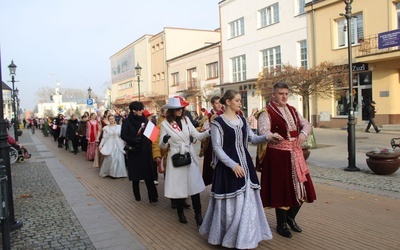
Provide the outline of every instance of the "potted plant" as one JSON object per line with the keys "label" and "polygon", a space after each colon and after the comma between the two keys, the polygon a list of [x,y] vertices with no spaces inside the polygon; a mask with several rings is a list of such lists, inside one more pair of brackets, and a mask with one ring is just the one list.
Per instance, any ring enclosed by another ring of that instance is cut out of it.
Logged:
{"label": "potted plant", "polygon": [[376,148],[371,151],[366,153],[366,154],[369,158],[366,159],[367,164],[370,169],[375,173],[379,175],[387,175],[392,174],[398,170],[400,166],[400,152],[396,152],[391,148],[386,148],[382,150]]}

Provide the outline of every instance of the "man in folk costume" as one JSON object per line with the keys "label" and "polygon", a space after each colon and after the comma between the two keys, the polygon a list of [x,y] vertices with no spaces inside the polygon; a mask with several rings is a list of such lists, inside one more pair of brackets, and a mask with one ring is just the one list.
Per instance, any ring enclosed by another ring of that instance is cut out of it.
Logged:
{"label": "man in folk costume", "polygon": [[264,207],[270,207],[275,208],[277,221],[277,232],[281,235],[288,238],[293,237],[287,226],[287,223],[294,232],[302,232],[302,230],[296,222],[295,218],[303,202],[313,202],[316,198],[315,190],[303,155],[301,146],[306,140],[311,131],[311,124],[304,118],[299,113],[295,108],[287,104],[289,89],[288,85],[279,81],[273,87],[273,99],[267,107],[261,111],[258,117],[258,131],[260,135],[273,133],[277,133],[284,139],[276,143],[268,143],[264,151],[257,155],[262,157],[257,160],[261,167],[261,196]]}
{"label": "man in folk costume", "polygon": [[[211,140],[210,138],[207,138],[203,140],[202,139],[200,153],[199,155],[200,157],[204,156],[203,163],[203,170],[202,175],[204,182],[206,186],[212,184],[213,174],[213,167],[211,166],[212,162],[212,158],[213,152]],[[213,120],[224,112],[223,109],[222,104],[219,103],[220,97],[218,96],[213,96],[211,99],[211,103],[212,107],[211,111],[207,113],[208,122],[204,122],[203,125],[203,129],[209,129],[210,125]]]}

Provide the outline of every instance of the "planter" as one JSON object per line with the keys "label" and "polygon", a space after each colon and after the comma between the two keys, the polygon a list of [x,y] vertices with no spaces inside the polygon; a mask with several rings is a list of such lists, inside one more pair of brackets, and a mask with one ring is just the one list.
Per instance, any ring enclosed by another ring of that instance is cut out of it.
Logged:
{"label": "planter", "polygon": [[367,151],[366,156],[370,157],[366,160],[368,166],[375,174],[382,175],[389,175],[394,173],[399,169],[400,165],[400,153],[396,152],[391,154],[375,154]]}
{"label": "planter", "polygon": [[306,160],[309,158],[310,154],[311,153],[309,149],[310,149],[310,146],[306,145],[304,146],[302,146],[302,148],[305,161]]}

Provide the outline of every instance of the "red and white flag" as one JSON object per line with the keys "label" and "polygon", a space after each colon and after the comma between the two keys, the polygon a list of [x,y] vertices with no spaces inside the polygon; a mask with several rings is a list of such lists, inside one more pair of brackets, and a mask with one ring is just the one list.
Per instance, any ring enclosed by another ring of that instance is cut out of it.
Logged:
{"label": "red and white flag", "polygon": [[148,122],[143,134],[145,136],[151,140],[153,143],[156,140],[158,135],[159,135],[160,129],[151,122]]}

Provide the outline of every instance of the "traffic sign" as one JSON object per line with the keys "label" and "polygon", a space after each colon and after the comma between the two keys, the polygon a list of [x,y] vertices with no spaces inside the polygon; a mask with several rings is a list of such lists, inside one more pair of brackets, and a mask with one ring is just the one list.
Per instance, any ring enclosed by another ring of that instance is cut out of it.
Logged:
{"label": "traffic sign", "polygon": [[92,106],[94,102],[93,103],[93,99],[89,98],[91,99],[87,99],[87,104],[88,106]]}

